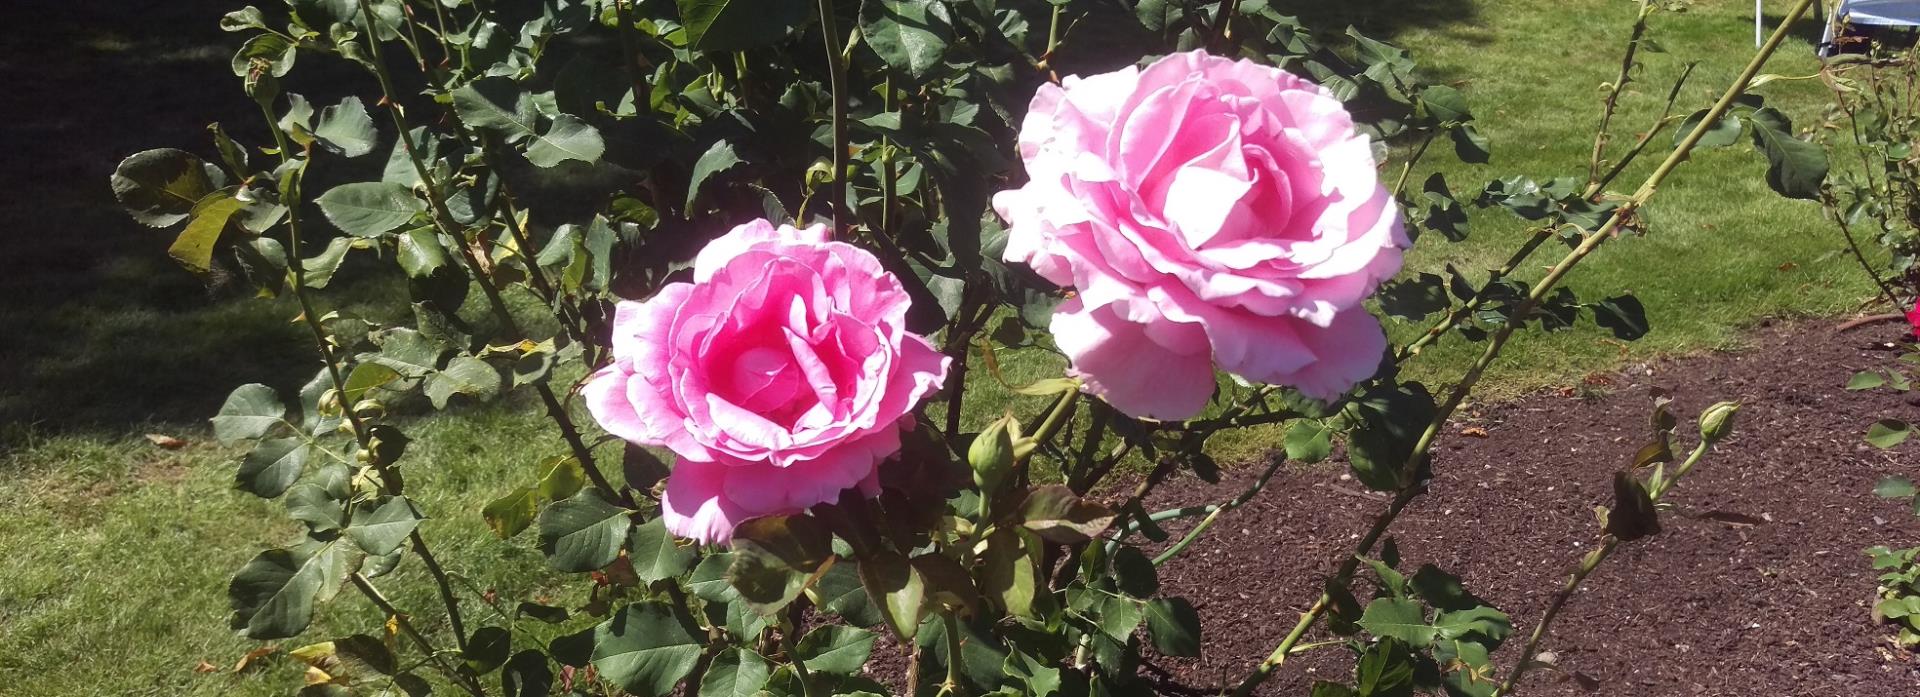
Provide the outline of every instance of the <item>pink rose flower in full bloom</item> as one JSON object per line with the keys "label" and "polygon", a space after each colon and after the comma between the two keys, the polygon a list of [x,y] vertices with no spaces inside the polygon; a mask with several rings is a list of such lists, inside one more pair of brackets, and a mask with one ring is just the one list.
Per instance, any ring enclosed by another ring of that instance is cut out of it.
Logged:
{"label": "pink rose flower in full bloom", "polygon": [[704,248],[696,258],[692,283],[670,283],[645,302],[619,302],[613,326],[613,363],[594,375],[583,391],[592,414],[610,433],[638,444],[668,447],[678,455],[662,500],[665,525],[675,534],[710,543],[725,543],[738,523],[754,517],[795,513],[817,504],[834,502],[847,489],[878,495],[878,465],[901,449],[901,430],[912,427],[911,408],[945,381],[949,359],[904,326],[910,300],[900,282],[865,250],[829,239],[825,226],[797,229],[760,220],[737,227]]}
{"label": "pink rose flower in full bloom", "polygon": [[1330,400],[1376,372],[1386,345],[1382,328],[1360,303],[1397,271],[1407,242],[1397,206],[1379,180],[1368,137],[1358,134],[1341,102],[1320,86],[1282,70],[1196,51],[1168,56],[1143,69],[1128,69],[1041,86],[1021,128],[1019,146],[1030,180],[1024,187],[996,195],[993,206],[1011,224],[1005,259],[1025,263],[1050,281],[1079,291],[1054,314],[1051,330],[1089,390],[1130,415],[1178,420],[1199,414],[1213,392],[1214,365],[1251,380],[1291,386],[1310,396]]}

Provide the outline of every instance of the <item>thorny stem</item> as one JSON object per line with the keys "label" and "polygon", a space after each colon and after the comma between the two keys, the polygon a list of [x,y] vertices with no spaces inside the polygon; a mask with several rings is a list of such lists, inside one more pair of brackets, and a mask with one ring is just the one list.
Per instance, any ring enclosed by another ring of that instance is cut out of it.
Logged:
{"label": "thorny stem", "polygon": [[1152,559],[1152,563],[1156,566],[1162,565],[1182,552],[1209,529],[1222,515],[1248,502],[1263,489],[1280,467],[1286,462],[1285,458],[1274,457],[1268,467],[1251,486],[1234,498],[1222,504],[1212,506],[1206,517],[1199,523],[1183,538]]}
{"label": "thorny stem", "polygon": [[[385,66],[379,41],[370,39],[367,43],[371,57],[372,69],[381,87],[388,113],[398,132],[398,137],[426,191],[433,213],[434,222],[440,231],[456,241],[463,259],[476,276],[494,314],[509,332],[520,337],[526,336],[512,315],[486,266],[481,263],[465,236],[456,226],[430,170],[418,152]],[[549,384],[543,381],[535,384],[550,417],[555,423],[590,481],[609,493],[618,492],[598,469],[588,448]],[[369,0],[359,0],[368,36],[373,37],[374,18]]]}
{"label": "thorny stem", "polygon": [[[1507,677],[1493,693],[1495,697],[1512,694],[1518,682],[1528,669],[1556,617],[1587,577],[1616,550],[1620,540],[1612,535],[1606,535],[1601,545],[1586,555],[1570,574],[1566,582],[1555,595],[1532,632]],[[1655,503],[1701,460],[1711,443],[1703,439],[1675,472],[1654,490],[1649,492],[1649,499]]]}
{"label": "thorny stem", "polygon": [[[1424,461],[1439,431],[1470,392],[1522,320],[1549,294],[1567,274],[1603,243],[1659,190],[1660,185],[1687,157],[1712,125],[1732,107],[1784,39],[1793,23],[1805,14],[1815,0],[1799,0],[1755,55],[1704,116],[1630,198],[1620,206],[1600,229],[1586,236],[1581,244],[1550,269],[1513,313],[1514,320],[1499,327],[1486,350],[1453,389],[1415,445],[1401,472],[1413,472]],[[1324,592],[1272,654],[1251,672],[1234,691],[1235,697],[1246,697],[1282,663],[1303,634],[1325,610],[1329,600]],[[1355,554],[1342,564],[1334,583],[1344,583],[1357,567],[1359,557],[1368,554],[1393,521],[1424,488],[1424,482],[1415,482],[1403,488],[1357,546]]]}
{"label": "thorny stem", "polygon": [[645,75],[641,70],[640,55],[631,35],[636,31],[629,16],[628,4],[637,0],[615,0],[616,20],[620,25],[618,29],[627,70],[631,77],[636,113],[645,113],[650,110],[650,100]]}
{"label": "thorny stem", "polygon": [[1601,118],[1594,140],[1589,166],[1589,182],[1598,181],[1600,177],[1600,168],[1610,136],[1610,125],[1617,108],[1618,100],[1625,87],[1632,79],[1632,70],[1641,41],[1646,31],[1651,10],[1647,0],[1640,0],[1635,22],[1616,78],[1605,98]]}
{"label": "thorny stem", "polygon": [[809,670],[800,658],[796,648],[794,634],[798,633],[797,624],[792,619],[783,617],[780,634],[782,647],[792,665],[801,688],[802,697],[815,697],[820,694],[817,690]]}
{"label": "thorny stem", "polygon": [[1402,193],[1409,179],[1411,172],[1424,155],[1437,136],[1437,132],[1429,132],[1426,137],[1403,165],[1392,192],[1396,198]]}
{"label": "thorny stem", "polygon": [[845,190],[848,162],[847,114],[848,90],[841,50],[836,41],[837,34],[833,0],[816,0],[826,52],[832,101],[831,123],[833,136],[833,175],[829,185],[829,194],[832,198],[833,229],[835,236],[843,234],[842,224],[849,221],[843,217],[843,209],[847,208]]}
{"label": "thorny stem", "polygon": [[349,577],[354,586],[372,602],[396,624],[404,634],[408,635],[448,677],[474,697],[487,697],[484,689],[449,664],[442,653],[434,648],[432,644],[411,622],[407,615],[396,608],[371,582],[364,574],[356,572]]}
{"label": "thorny stem", "polygon": [[[1396,352],[1395,362],[1399,363],[1415,355],[1479,310],[1491,296],[1487,291],[1508,277],[1546,241],[1558,230],[1558,226],[1543,226],[1533,230],[1528,239],[1500,268],[1492,272],[1487,283],[1481,286],[1473,298],[1460,306],[1450,309],[1442,319],[1416,339]],[[1607,172],[1589,183],[1582,195],[1587,201],[1599,195],[1644,152],[1647,147],[1673,120],[1672,111],[1681,90],[1696,66],[1690,62],[1670,90],[1661,114],[1650,129],[1639,137],[1636,141]]]}
{"label": "thorny stem", "polygon": [[962,638],[958,621],[953,612],[949,611],[944,613],[943,620],[947,645],[946,677],[939,690],[939,695],[963,695],[960,673],[962,662]]}
{"label": "thorny stem", "polygon": [[1032,447],[1016,455],[1014,465],[1016,469],[1022,467],[1041,446],[1053,438],[1067,421],[1067,416],[1074,411],[1079,391],[1077,383],[1061,394],[1047,415],[1035,431],[1024,439],[1031,441]]}
{"label": "thorny stem", "polygon": [[1874,282],[1891,306],[1898,308],[1900,303],[1890,285],[1873,267],[1864,255],[1843,212],[1838,207],[1838,203],[1830,193],[1823,196],[1824,206],[1842,233],[1852,254],[1862,268]]}

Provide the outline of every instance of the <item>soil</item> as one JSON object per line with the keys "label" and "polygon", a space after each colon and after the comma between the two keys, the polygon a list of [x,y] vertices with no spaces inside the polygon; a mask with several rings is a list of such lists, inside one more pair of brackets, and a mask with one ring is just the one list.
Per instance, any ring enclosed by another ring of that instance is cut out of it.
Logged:
{"label": "soil", "polygon": [[[1663,533],[1626,545],[1585,582],[1542,645],[1561,669],[1531,671],[1521,686],[1527,695],[1920,695],[1920,658],[1894,646],[1869,613],[1877,586],[1864,547],[1920,545],[1920,522],[1905,504],[1872,496],[1874,482],[1888,474],[1920,475],[1915,445],[1882,452],[1863,443],[1862,433],[1874,419],[1920,412],[1920,399],[1882,390],[1854,393],[1841,388],[1854,371],[1890,365],[1900,325],[1875,325],[1835,334],[1832,321],[1757,327],[1750,350],[1637,366],[1623,372],[1590,376],[1581,387],[1466,410],[1435,449],[1431,489],[1408,508],[1391,531],[1408,570],[1429,562],[1463,577],[1469,589],[1512,615],[1516,632],[1494,661],[1507,665],[1576,560],[1600,539],[1593,509],[1611,503],[1611,474],[1628,463],[1647,437],[1650,387],[1671,391],[1682,446],[1691,449],[1698,410],[1721,399],[1741,402],[1735,435],[1719,444],[1668,499],[1677,508],[1662,515]],[[1386,502],[1343,476],[1344,463],[1281,472],[1259,497],[1222,519],[1211,533],[1162,569],[1162,592],[1194,601],[1203,622],[1204,659],[1151,659],[1143,671],[1161,694],[1213,694],[1234,684],[1272,650],[1318,593],[1318,586]],[[1350,680],[1351,654],[1332,646],[1290,659],[1257,694],[1305,695],[1315,679]],[[1166,482],[1149,500],[1150,510],[1224,500],[1251,481],[1257,468],[1239,468],[1218,486],[1187,478]]]}

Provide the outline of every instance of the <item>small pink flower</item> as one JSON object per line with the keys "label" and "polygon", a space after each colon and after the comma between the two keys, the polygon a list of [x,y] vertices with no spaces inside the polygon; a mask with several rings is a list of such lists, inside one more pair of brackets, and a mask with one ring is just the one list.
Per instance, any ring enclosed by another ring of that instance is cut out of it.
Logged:
{"label": "small pink flower", "polygon": [[1920,339],[1920,300],[1916,300],[1916,306],[1905,313],[1910,326],[1910,332],[1916,339]]}
{"label": "small pink flower", "polygon": [[1214,366],[1252,380],[1291,386],[1310,396],[1330,400],[1375,373],[1387,344],[1382,328],[1360,303],[1399,269],[1406,238],[1395,201],[1379,181],[1369,139],[1357,133],[1342,103],[1321,87],[1281,70],[1195,51],[1167,56],[1142,70],[1131,68],[1040,87],[1022,127],[1018,144],[1031,181],[1022,188],[997,194],[993,205],[1011,225],[1006,260],[1026,263],[1045,278],[1079,292],[1054,315],[1052,330],[1089,390],[1128,414],[1167,420],[1198,415],[1214,391]]}
{"label": "small pink flower", "polygon": [[870,497],[878,493],[877,465],[900,450],[902,429],[912,428],[912,408],[944,382],[949,360],[921,337],[904,330],[909,299],[900,282],[867,251],[829,239],[824,225],[801,229],[757,219],[711,242],[696,258],[692,283],[669,283],[648,301],[618,303],[612,338],[614,362],[591,377],[583,392],[592,415],[612,434],[636,443],[671,448],[678,456],[661,504],[666,525],[675,534],[709,543],[726,543],[737,524],[749,518],[795,513],[814,505],[836,501],[842,491],[856,488]]}

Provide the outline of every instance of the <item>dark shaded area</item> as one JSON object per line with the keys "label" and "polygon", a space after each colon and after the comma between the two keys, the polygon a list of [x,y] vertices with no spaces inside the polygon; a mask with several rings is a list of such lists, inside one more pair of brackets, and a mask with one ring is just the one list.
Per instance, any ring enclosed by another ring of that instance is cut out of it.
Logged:
{"label": "dark shaded area", "polygon": [[243,144],[259,144],[267,139],[257,110],[227,66],[240,38],[218,30],[219,17],[241,3],[206,0],[116,2],[89,0],[63,3],[8,3],[0,13],[9,40],[0,43],[0,83],[8,86],[9,98],[0,102],[0,188],[0,213],[8,223],[0,246],[0,422],[54,432],[86,427],[121,428],[147,422],[200,422],[213,412],[233,386],[254,380],[291,388],[319,369],[299,327],[285,321],[295,314],[290,303],[219,303],[241,291],[204,283],[176,266],[165,254],[174,233],[135,224],[114,202],[107,182],[117,163],[128,154],[153,147],[179,147],[214,159],[207,124],[218,120]]}
{"label": "dark shaded area", "polygon": [[1473,23],[1479,20],[1479,7],[1470,0],[1362,0],[1347,2],[1327,2],[1316,0],[1276,0],[1270,4],[1281,12],[1299,17],[1306,26],[1335,30],[1350,26],[1375,39],[1390,40],[1397,34],[1407,29]]}
{"label": "dark shaded area", "polygon": [[[1758,329],[1753,351],[1672,361],[1592,377],[1586,389],[1605,393],[1597,399],[1551,393],[1470,411],[1447,431],[1435,453],[1432,489],[1408,508],[1392,530],[1408,571],[1429,562],[1463,578],[1468,589],[1512,615],[1515,632],[1493,660],[1508,667],[1569,570],[1599,537],[1593,509],[1612,504],[1611,478],[1647,439],[1648,387],[1670,388],[1680,422],[1676,450],[1693,447],[1698,410],[1721,399],[1742,402],[1734,436],[1719,444],[1667,500],[1677,506],[1660,514],[1665,533],[1623,545],[1569,602],[1544,645],[1564,672],[1531,670],[1522,687],[1527,695],[1741,696],[1767,694],[1899,695],[1920,691],[1920,656],[1891,645],[1892,630],[1870,618],[1878,576],[1861,550],[1872,545],[1911,546],[1920,536],[1920,522],[1903,502],[1872,497],[1873,484],[1886,475],[1915,476],[1920,463],[1915,444],[1883,452],[1863,443],[1865,427],[1879,417],[1911,415],[1915,404],[1889,390],[1853,393],[1840,388],[1854,371],[1889,365],[1897,355],[1887,348],[1902,329],[1886,324],[1837,335],[1823,322]],[[1186,597],[1196,605],[1204,625],[1204,659],[1152,659],[1143,674],[1160,694],[1209,694],[1234,685],[1272,650],[1316,596],[1321,581],[1385,504],[1384,497],[1342,477],[1343,463],[1278,475],[1264,492],[1161,570],[1161,593]],[[1290,659],[1257,694],[1304,695],[1315,680],[1352,681],[1353,656],[1335,645]],[[1243,468],[1219,486],[1184,478],[1161,487],[1147,507],[1153,510],[1218,501],[1237,493],[1257,472]],[[1325,640],[1324,624],[1306,637],[1308,643]],[[1192,523],[1167,529],[1178,539]],[[1364,572],[1355,593],[1371,588]]]}

